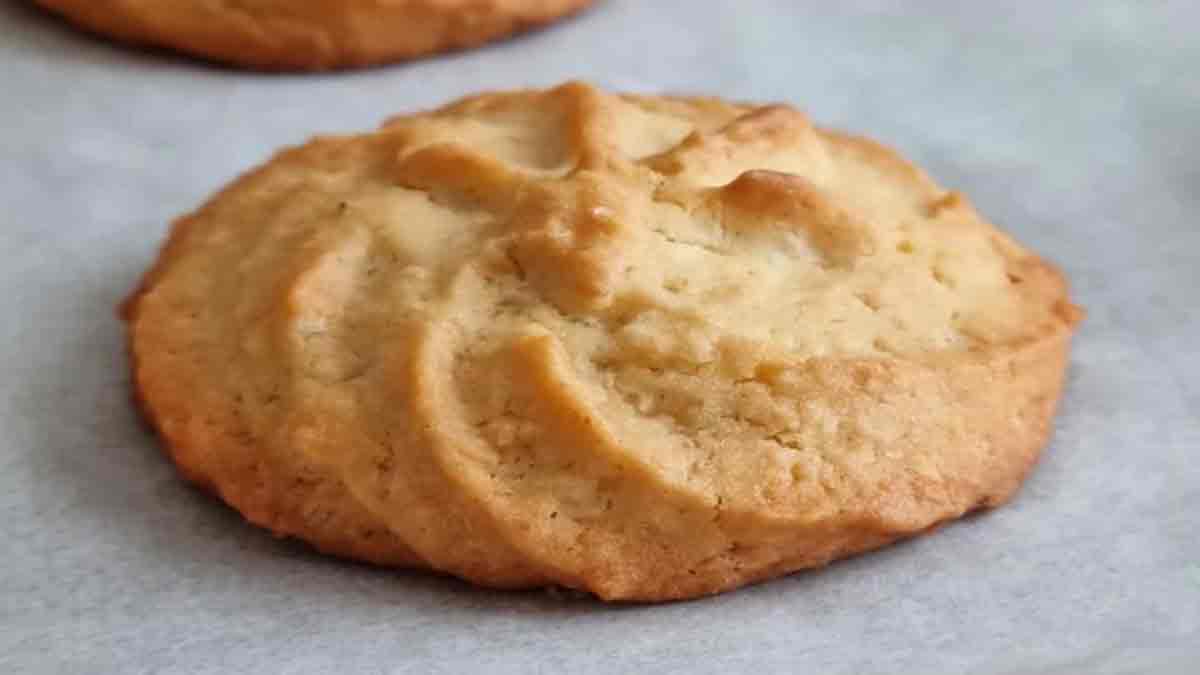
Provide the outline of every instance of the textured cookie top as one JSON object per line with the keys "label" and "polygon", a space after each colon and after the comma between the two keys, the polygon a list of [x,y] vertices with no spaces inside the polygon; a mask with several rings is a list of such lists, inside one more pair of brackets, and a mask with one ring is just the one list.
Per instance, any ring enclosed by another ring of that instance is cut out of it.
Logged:
{"label": "textured cookie top", "polygon": [[1058,273],[982,220],[964,200],[873,142],[815,128],[801,113],[784,106],[750,107],[712,100],[608,95],[583,84],[568,84],[551,90],[481,95],[429,113],[395,118],[374,134],[319,139],[283,153],[182,221],[136,301],[133,340],[143,394],[166,437],[181,444],[203,408],[224,409],[269,462],[304,462],[338,481],[428,565],[492,583],[553,581],[619,597],[679,597],[733,585],[787,566],[797,526],[831,539],[825,559],[860,545],[838,541],[915,530],[1010,493],[1043,441],[1059,375],[1020,370],[1017,355],[1063,339],[1077,318]]}

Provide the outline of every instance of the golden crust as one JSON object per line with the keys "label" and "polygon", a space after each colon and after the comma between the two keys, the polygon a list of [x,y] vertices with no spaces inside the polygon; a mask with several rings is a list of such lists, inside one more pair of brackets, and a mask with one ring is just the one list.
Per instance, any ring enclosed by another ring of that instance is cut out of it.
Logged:
{"label": "golden crust", "polygon": [[85,29],[129,43],[165,48],[225,64],[267,70],[322,70],[359,67],[403,60],[470,47],[535,28],[587,7],[593,0],[350,0],[36,0],[39,4],[58,13]]}
{"label": "golden crust", "polygon": [[706,99],[613,96],[575,82],[554,89],[481,95],[423,114],[394,118],[375,134],[319,139],[281,154],[178,222],[158,262],[126,305],[136,390],[182,472],[213,489],[251,521],[333,553],[384,564],[432,568],[492,587],[563,585],[611,599],[658,601],[711,594],[868,550],[1010,498],[1046,443],[1066,364],[1069,338],[1081,317],[1059,272],[981,219],[965,202],[877,143],[815,128],[791,108],[742,106]]}

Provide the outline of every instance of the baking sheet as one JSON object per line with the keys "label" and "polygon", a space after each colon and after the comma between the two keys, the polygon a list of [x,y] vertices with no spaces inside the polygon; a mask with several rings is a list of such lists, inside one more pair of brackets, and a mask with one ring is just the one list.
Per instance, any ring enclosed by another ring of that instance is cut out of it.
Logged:
{"label": "baking sheet", "polygon": [[[1193,672],[1200,659],[1200,239],[1200,45],[1190,28],[1200,24],[1200,5],[1189,2],[990,3],[877,1],[607,2],[568,24],[481,51],[339,76],[274,76],[239,73],[166,56],[111,47],[12,0],[0,11],[0,671],[101,673],[554,672],[1088,673]],[[122,330],[112,310],[150,261],[169,221],[280,145],[300,142],[313,132],[367,129],[393,113],[425,107],[477,89],[552,84],[575,76],[623,89],[717,93],[733,98],[791,101],[822,122],[886,139],[976,202],[981,211],[1063,266],[1090,315],[1078,339],[1057,432],[1040,467],[1011,506],[878,553],[711,599],[663,606],[617,608],[540,593],[492,593],[423,574],[384,571],[322,558],[260,532],[178,480],[129,406]]]}

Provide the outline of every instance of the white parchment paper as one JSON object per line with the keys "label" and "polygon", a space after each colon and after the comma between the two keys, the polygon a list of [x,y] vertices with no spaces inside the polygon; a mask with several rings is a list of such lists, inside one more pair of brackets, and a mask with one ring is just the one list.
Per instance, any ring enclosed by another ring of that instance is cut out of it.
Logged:
{"label": "white parchment paper", "polygon": [[[68,29],[20,1],[0,1],[0,672],[126,673],[779,672],[846,673],[1200,673],[1200,76],[1200,4],[1183,1],[1007,2],[609,0],[576,20],[487,50],[337,76],[275,76],[241,73],[112,46]],[[496,593],[421,574],[386,571],[325,559],[259,532],[178,479],[129,405],[122,329],[113,309],[154,255],[169,221],[278,147],[311,134],[368,129],[390,114],[429,106],[478,89],[551,84],[574,76],[624,89],[713,93],[739,99],[787,101],[808,110],[817,121],[885,139],[974,200],[981,211],[1063,266],[1090,315],[1078,340],[1055,438],[1037,471],[1011,506],[884,551],[708,600],[662,606],[616,608],[539,593]]]}

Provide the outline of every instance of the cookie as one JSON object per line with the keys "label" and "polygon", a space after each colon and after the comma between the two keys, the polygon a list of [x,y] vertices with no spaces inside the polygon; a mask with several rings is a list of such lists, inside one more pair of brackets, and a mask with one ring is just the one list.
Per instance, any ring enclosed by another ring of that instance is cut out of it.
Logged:
{"label": "cookie", "polygon": [[494,588],[564,586],[614,600],[660,601],[712,594],[878,547],[1010,498],[1046,444],[1067,361],[1069,339],[1080,317],[1057,270],[980,217],[961,194],[943,189],[892,151],[867,139],[817,128],[791,107],[742,105],[704,98],[623,96],[573,82],[550,90],[483,94],[431,112],[397,117],[372,134],[321,138],[282,152],[177,222],[160,258],[126,305],[135,387],[167,450],[186,475],[214,491],[254,523],[336,554],[384,564],[430,568]]}
{"label": "cookie", "polygon": [[591,0],[312,0],[35,0],[39,4],[96,33],[130,43],[170,49],[225,64],[267,70],[320,70],[366,66],[409,59],[435,53],[475,46],[539,26],[585,8]]}

